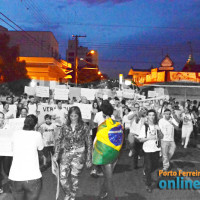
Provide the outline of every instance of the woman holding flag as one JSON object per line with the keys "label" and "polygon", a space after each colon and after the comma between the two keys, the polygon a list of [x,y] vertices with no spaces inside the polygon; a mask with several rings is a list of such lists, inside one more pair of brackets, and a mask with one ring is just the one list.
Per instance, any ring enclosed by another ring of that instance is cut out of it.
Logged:
{"label": "woman holding flag", "polygon": [[117,122],[111,119],[111,115],[113,114],[113,110],[114,110],[111,104],[106,100],[102,102],[101,108],[105,121],[101,124],[98,127],[97,134],[94,145],[93,158],[93,164],[96,165],[101,165],[104,175],[104,181],[100,191],[100,198],[108,197],[109,200],[114,200],[115,198],[113,182],[113,171],[117,161],[123,142],[123,130],[122,126],[120,122]]}

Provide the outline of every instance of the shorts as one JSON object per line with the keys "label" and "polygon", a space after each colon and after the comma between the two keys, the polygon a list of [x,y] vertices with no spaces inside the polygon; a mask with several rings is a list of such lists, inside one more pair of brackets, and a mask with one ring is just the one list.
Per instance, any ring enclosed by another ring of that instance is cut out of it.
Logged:
{"label": "shorts", "polygon": [[54,146],[47,146],[46,147],[45,146],[43,150],[43,154],[45,157],[49,157],[49,156],[54,154]]}

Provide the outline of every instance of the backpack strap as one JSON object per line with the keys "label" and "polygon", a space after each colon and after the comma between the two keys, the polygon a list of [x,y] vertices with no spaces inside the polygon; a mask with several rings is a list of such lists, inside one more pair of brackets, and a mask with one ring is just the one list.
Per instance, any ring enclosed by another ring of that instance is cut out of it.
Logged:
{"label": "backpack strap", "polygon": [[144,123],[145,127],[145,138],[147,138],[147,134],[149,126],[147,123]]}

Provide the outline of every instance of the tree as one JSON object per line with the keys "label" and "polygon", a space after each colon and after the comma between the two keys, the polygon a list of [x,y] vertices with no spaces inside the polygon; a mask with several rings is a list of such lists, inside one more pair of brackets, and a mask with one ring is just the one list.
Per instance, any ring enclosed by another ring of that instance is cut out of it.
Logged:
{"label": "tree", "polygon": [[4,95],[13,94],[18,95],[22,94],[24,90],[24,86],[27,85],[30,81],[29,77],[27,75],[26,64],[24,61],[20,63],[18,59],[19,55],[19,48],[18,46],[14,46],[10,47],[8,46],[10,39],[8,35],[6,34],[0,34],[0,84],[0,94]]}

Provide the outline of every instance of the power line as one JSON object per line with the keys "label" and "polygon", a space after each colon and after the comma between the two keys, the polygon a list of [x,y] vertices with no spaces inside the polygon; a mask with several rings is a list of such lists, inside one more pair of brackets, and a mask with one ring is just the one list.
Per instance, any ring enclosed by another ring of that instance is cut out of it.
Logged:
{"label": "power line", "polygon": [[188,27],[165,27],[153,26],[149,26],[133,25],[123,25],[117,24],[119,25],[114,24],[116,25],[101,24],[85,23],[72,23],[68,22],[67,24],[69,25],[80,26],[89,26],[104,27],[109,27],[124,28],[140,28],[155,29],[166,29],[177,30],[186,31],[193,30],[200,31],[200,28],[194,27],[196,28]]}
{"label": "power line", "polygon": [[[13,28],[15,29],[13,30],[15,30],[19,32],[21,32],[27,37],[29,38],[27,39],[32,39],[32,41],[34,41],[40,48],[41,46],[42,51],[43,51],[43,47],[39,41],[27,32],[24,30],[18,25],[14,22],[1,12],[0,13],[0,14],[13,24],[22,31],[19,31],[17,29],[13,27],[13,26],[6,22],[4,21],[6,20],[3,20],[6,24]],[[47,53],[49,53],[48,49],[44,49]]]}

